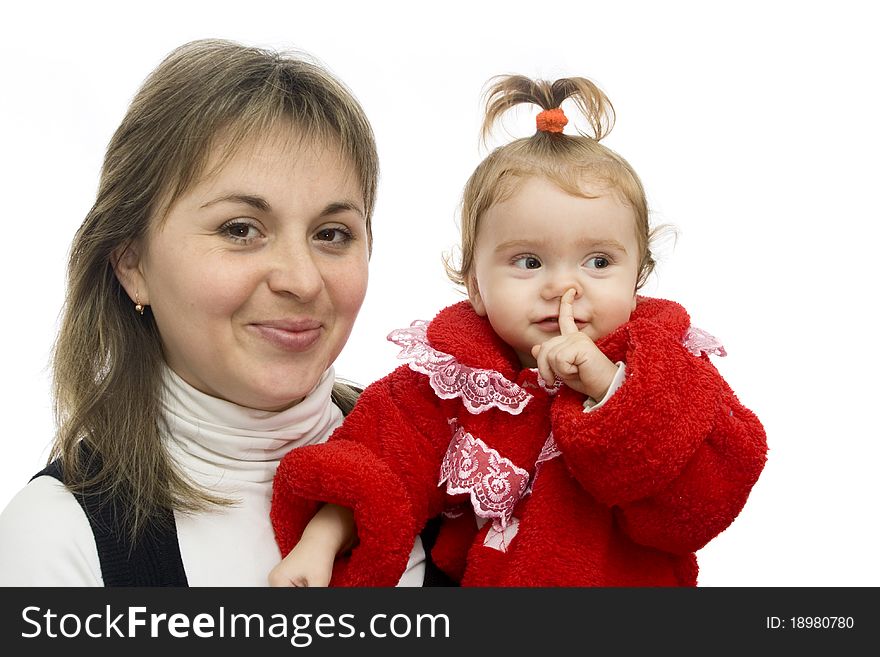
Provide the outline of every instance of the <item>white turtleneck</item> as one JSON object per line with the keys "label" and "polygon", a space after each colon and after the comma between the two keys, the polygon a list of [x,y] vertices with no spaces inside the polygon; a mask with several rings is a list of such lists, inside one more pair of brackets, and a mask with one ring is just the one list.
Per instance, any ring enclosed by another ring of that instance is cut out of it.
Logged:
{"label": "white turtleneck", "polygon": [[[163,407],[167,430],[167,447],[180,471],[198,485],[235,501],[233,505],[195,514],[175,513],[181,555],[190,586],[266,586],[268,573],[280,559],[269,516],[273,476],[282,457],[293,448],[323,442],[342,421],[341,411],[329,401],[335,373],[331,367],[311,392],[299,404],[281,412],[256,411],[201,393],[168,369],[164,384]],[[0,514],[0,586],[103,586],[97,550],[87,517],[73,495],[56,479],[44,476],[31,481]],[[424,576],[424,552],[418,538],[400,586],[420,586]]]}

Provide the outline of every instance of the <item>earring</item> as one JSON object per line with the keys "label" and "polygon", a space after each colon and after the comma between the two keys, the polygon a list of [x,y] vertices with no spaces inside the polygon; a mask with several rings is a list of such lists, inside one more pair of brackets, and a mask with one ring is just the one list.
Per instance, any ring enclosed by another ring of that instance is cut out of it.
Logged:
{"label": "earring", "polygon": [[144,313],[144,306],[140,303],[139,298],[139,296],[136,292],[135,307],[135,311],[139,313],[142,316]]}

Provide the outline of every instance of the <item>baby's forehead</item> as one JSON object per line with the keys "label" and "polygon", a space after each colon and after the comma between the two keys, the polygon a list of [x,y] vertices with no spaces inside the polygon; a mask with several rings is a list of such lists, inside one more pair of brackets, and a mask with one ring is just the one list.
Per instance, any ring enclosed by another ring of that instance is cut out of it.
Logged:
{"label": "baby's forehead", "polygon": [[484,210],[484,214],[496,206],[518,200],[529,199],[536,203],[543,203],[548,198],[562,195],[576,199],[586,199],[590,200],[604,198],[634,211],[633,201],[624,186],[612,178],[589,174],[579,175],[564,171],[559,172],[523,173],[512,173],[497,181],[488,205]]}
{"label": "baby's forehead", "polygon": [[636,216],[631,206],[622,202],[618,196],[605,189],[603,193],[570,193],[548,180],[537,180],[524,183],[517,192],[488,209],[480,220],[476,235],[477,243],[496,251],[504,251],[515,249],[563,252],[605,249],[627,252],[637,250],[638,241]]}
{"label": "baby's forehead", "polygon": [[512,185],[496,196],[483,212],[482,216],[503,214],[508,215],[545,216],[547,220],[546,228],[551,231],[553,227],[552,219],[561,214],[589,217],[599,212],[612,213],[616,218],[631,221],[636,217],[633,206],[624,193],[615,187],[604,183],[589,182],[575,187],[561,185],[550,179],[539,177],[531,177]]}

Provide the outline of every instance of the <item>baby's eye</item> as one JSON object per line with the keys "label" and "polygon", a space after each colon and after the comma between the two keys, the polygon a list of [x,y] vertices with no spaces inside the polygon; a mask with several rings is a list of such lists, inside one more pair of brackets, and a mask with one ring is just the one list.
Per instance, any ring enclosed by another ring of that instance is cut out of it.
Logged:
{"label": "baby's eye", "polygon": [[234,220],[226,223],[220,228],[219,232],[223,235],[237,242],[247,243],[261,236],[259,229],[255,226],[246,222],[238,220]]}
{"label": "baby's eye", "polygon": [[609,259],[603,256],[596,256],[591,258],[586,261],[585,266],[589,268],[602,269],[608,267],[611,263]]}
{"label": "baby's eye", "polygon": [[524,255],[514,259],[512,264],[516,267],[529,270],[541,268],[542,264],[541,262],[536,256]]}
{"label": "baby's eye", "polygon": [[318,230],[315,235],[315,239],[322,242],[327,242],[336,245],[341,245],[353,240],[353,233],[345,227],[333,227],[325,227]]}

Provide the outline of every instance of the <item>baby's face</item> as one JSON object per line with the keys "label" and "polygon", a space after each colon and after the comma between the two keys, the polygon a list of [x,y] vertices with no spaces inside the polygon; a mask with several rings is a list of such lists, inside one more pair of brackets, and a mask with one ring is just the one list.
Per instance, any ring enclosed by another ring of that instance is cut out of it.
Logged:
{"label": "baby's face", "polygon": [[600,185],[584,185],[584,191],[597,198],[585,198],[569,194],[545,178],[534,177],[525,180],[511,197],[491,207],[482,217],[475,245],[473,274],[468,286],[471,303],[478,314],[487,317],[496,333],[515,350],[523,367],[535,367],[535,361],[531,354],[532,347],[559,335],[558,319],[561,296],[570,288],[575,288],[574,317],[578,328],[594,341],[608,334],[628,320],[636,302],[635,293],[640,257],[635,230],[635,215],[631,208],[620,201],[614,192]]}

